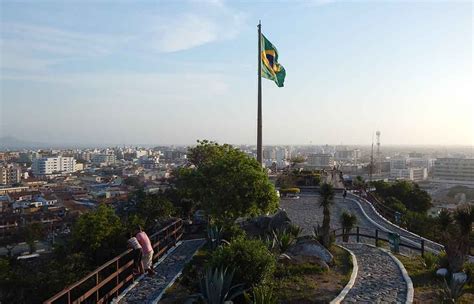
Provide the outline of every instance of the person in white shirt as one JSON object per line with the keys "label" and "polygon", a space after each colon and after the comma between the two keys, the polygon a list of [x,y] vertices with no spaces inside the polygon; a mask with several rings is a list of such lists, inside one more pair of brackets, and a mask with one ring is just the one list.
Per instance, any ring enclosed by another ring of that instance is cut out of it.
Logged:
{"label": "person in white shirt", "polygon": [[135,275],[143,274],[144,273],[143,266],[141,262],[142,256],[142,248],[136,237],[135,237],[131,234],[130,233],[130,237],[127,242],[129,248],[131,248],[133,252],[132,253],[135,267],[134,272]]}

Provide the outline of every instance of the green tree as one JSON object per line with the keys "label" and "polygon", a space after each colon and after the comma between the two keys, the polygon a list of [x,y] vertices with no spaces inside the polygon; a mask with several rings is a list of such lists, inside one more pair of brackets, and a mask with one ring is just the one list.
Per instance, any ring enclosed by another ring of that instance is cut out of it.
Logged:
{"label": "green tree", "polygon": [[323,213],[322,236],[322,242],[324,247],[329,248],[331,244],[330,233],[330,208],[333,202],[334,196],[334,190],[331,184],[323,183],[320,188],[320,206],[323,207]]}
{"label": "green tree", "polygon": [[136,209],[136,213],[143,221],[145,225],[145,229],[151,229],[155,226],[156,220],[158,220],[169,217],[174,213],[174,208],[171,202],[167,199],[161,194],[148,194],[150,195],[145,195],[145,197],[137,202]]}
{"label": "green tree", "polygon": [[207,141],[198,141],[198,146],[189,149],[188,158],[193,167],[183,168],[178,172],[177,185],[178,190],[203,208],[211,216],[216,219],[227,219],[231,220],[241,216],[251,216],[274,211],[279,203],[274,186],[270,182],[267,175],[258,162],[241,151],[227,144],[221,145]]}
{"label": "green tree", "polygon": [[25,240],[29,247],[29,252],[32,253],[36,251],[36,244],[35,242],[39,239],[40,239],[43,234],[43,228],[42,224],[38,222],[35,222],[30,224],[25,227],[24,234]]}
{"label": "green tree", "polygon": [[474,207],[466,205],[468,206],[464,206],[458,207],[453,216],[454,222],[451,223],[443,233],[443,241],[448,259],[449,268],[452,273],[461,271],[469,251],[471,230],[474,219]]}
{"label": "green tree", "polygon": [[102,204],[96,210],[84,214],[79,217],[72,230],[72,247],[74,252],[82,252],[87,257],[97,264],[104,262],[109,258],[123,251],[126,242],[123,225],[119,217],[115,214],[113,209],[107,206]]}

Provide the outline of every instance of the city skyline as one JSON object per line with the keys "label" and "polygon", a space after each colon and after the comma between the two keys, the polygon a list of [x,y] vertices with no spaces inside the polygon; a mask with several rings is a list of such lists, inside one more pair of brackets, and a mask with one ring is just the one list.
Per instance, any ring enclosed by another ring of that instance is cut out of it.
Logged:
{"label": "city skyline", "polygon": [[435,3],[310,1],[282,2],[278,5],[229,1],[135,2],[56,2],[22,2],[2,1],[1,6],[1,74],[0,137],[12,136],[21,140],[57,144],[172,144],[189,145],[200,139],[239,144],[254,144],[256,136],[256,25],[261,18],[264,34],[279,48],[280,60],[288,72],[284,88],[277,88],[269,81],[263,80],[263,145],[290,144],[370,145],[375,130],[382,131],[382,145],[455,145],[472,146],[474,142],[472,51],[472,2]]}

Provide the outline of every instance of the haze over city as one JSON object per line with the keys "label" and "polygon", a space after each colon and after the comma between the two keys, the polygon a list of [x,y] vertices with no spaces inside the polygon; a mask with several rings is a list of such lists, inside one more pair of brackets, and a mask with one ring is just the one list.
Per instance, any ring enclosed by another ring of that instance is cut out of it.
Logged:
{"label": "haze over city", "polygon": [[269,81],[263,81],[263,144],[370,144],[375,130],[382,130],[383,144],[434,145],[474,145],[472,49],[472,18],[473,6],[471,2],[384,2],[296,1],[283,5],[230,1],[102,1],[40,1],[1,1],[1,71],[0,136],[12,136],[20,140],[49,143],[122,144],[193,144],[199,137],[238,144],[254,144],[256,133],[257,58],[256,54],[257,24],[261,18],[263,33],[278,47],[279,59],[287,71],[285,86],[279,89]]}

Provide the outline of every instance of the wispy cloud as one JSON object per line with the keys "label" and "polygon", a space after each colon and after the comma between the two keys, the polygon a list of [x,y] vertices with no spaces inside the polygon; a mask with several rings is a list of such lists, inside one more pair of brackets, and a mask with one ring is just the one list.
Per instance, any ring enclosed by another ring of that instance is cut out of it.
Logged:
{"label": "wispy cloud", "polygon": [[29,71],[42,70],[65,59],[78,58],[86,58],[102,56],[107,54],[114,48],[127,41],[128,37],[122,36],[114,36],[91,33],[83,33],[44,26],[30,24],[2,22],[0,34],[1,38],[0,54],[1,58],[0,64],[0,68],[22,71]]}
{"label": "wispy cloud", "polygon": [[201,6],[197,11],[193,10],[171,18],[160,18],[155,30],[152,34],[152,38],[156,41],[155,45],[156,49],[162,52],[174,52],[189,49],[209,43],[234,38],[239,34],[243,26],[245,17],[243,13],[229,7],[222,1],[191,1]]}

